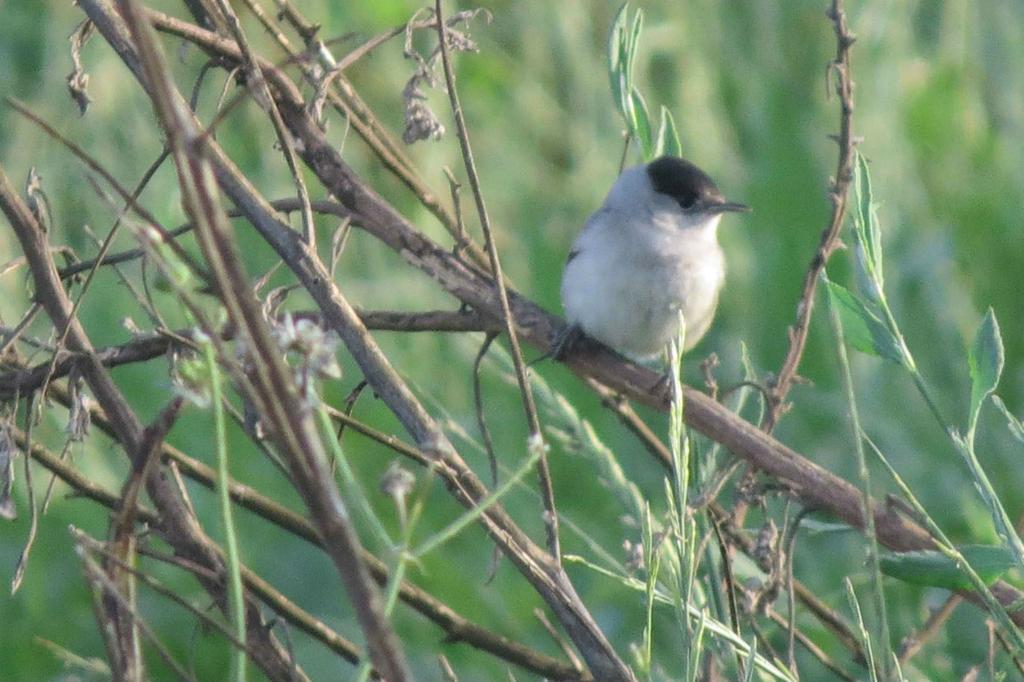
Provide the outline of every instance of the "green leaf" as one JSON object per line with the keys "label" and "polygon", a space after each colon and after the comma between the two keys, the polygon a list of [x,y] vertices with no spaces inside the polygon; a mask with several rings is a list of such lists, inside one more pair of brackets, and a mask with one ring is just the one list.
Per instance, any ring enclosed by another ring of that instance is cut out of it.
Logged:
{"label": "green leaf", "polygon": [[634,87],[631,99],[634,127],[631,131],[641,147],[645,160],[653,159],[654,147],[653,130],[648,109],[644,99],[638,90]]}
{"label": "green leaf", "polygon": [[631,29],[628,37],[627,48],[625,58],[627,71],[630,83],[632,89],[632,80],[634,63],[639,44],[639,41],[643,25],[643,11],[639,8],[634,16]]}
{"label": "green leaf", "polygon": [[630,76],[627,68],[629,47],[626,26],[628,11],[628,2],[624,2],[618,11],[610,29],[608,41],[609,80],[614,103],[621,115],[625,118],[628,109],[627,96],[630,91]]}
{"label": "green leaf", "polygon": [[655,151],[655,136],[648,108],[640,92],[633,84],[633,70],[643,25],[643,11],[638,9],[630,20],[627,2],[622,5],[616,15],[609,34],[608,45],[609,77],[611,90],[614,102],[624,120],[628,132],[638,143],[646,160],[650,160]]}
{"label": "green leaf", "polygon": [[869,254],[872,267],[880,278],[882,273],[881,233],[875,204],[873,200],[873,194],[868,164],[863,155],[857,152],[857,163],[855,175],[855,191],[858,202],[857,222],[863,227],[866,247]]}
{"label": "green leaf", "polygon": [[1014,415],[1010,411],[998,395],[992,395],[993,402],[1002,413],[1007,420],[1011,434],[1018,440],[1024,443],[1024,423]]}
{"label": "green leaf", "polygon": [[[880,562],[882,573],[908,583],[927,586],[939,587],[952,590],[967,590],[973,587],[966,574],[958,565],[956,561],[937,550],[924,550],[915,552],[887,553],[880,557]],[[987,585],[991,585],[1014,565],[1014,560],[1010,551],[1003,546],[983,545],[968,545],[957,548],[968,563]]]}
{"label": "green leaf", "polygon": [[856,252],[856,268],[858,287],[862,294],[875,304],[882,300],[884,288],[884,277],[882,253],[881,232],[873,197],[870,176],[866,159],[857,151],[854,175],[854,193],[856,201],[856,209],[853,214]]}
{"label": "green leaf", "polygon": [[968,360],[972,384],[968,428],[969,439],[973,435],[982,403],[997,387],[1004,364],[1004,349],[998,323],[992,308],[990,306],[980,326],[969,353]]}
{"label": "green leaf", "polygon": [[870,310],[864,302],[842,286],[825,278],[829,295],[830,303],[838,312],[844,328],[844,335],[849,345],[862,352],[889,360],[899,364],[904,364],[904,358],[896,338],[880,319]]}
{"label": "green leaf", "polygon": [[659,157],[665,155],[669,155],[678,157],[682,156],[681,145],[675,123],[671,113],[666,107],[662,106],[660,114],[660,122],[656,145],[653,157]]}
{"label": "green leaf", "polygon": [[860,533],[860,530],[844,523],[831,523],[805,518],[800,522],[800,530],[812,534]]}

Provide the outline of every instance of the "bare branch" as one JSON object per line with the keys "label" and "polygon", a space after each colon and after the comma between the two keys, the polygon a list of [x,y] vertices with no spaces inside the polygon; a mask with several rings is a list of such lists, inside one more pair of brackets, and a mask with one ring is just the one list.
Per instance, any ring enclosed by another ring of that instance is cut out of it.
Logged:
{"label": "bare branch", "polygon": [[837,140],[839,151],[836,174],[829,189],[832,210],[828,226],[822,234],[819,246],[805,274],[800,301],[797,306],[797,318],[795,326],[790,329],[790,346],[782,366],[770,389],[770,402],[762,426],[770,433],[786,410],[786,397],[797,376],[797,371],[806,345],[819,277],[831,255],[840,246],[840,235],[847,211],[849,187],[853,175],[854,149],[858,141],[854,136],[852,128],[852,115],[854,110],[852,73],[849,50],[856,40],[848,26],[842,0],[833,0],[827,16],[832,20],[836,37],[836,56],[827,69],[830,86],[833,75],[840,106],[840,130]]}
{"label": "bare branch", "polygon": [[[312,419],[302,409],[297,389],[272,338],[242,265],[227,217],[221,210],[209,163],[208,143],[171,79],[169,69],[144,9],[135,0],[120,0],[118,5],[135,43],[144,81],[168,140],[178,170],[183,202],[196,228],[196,234],[230,318],[244,333],[254,355],[253,399],[262,417],[271,422],[277,443],[288,456],[291,471],[312,514],[328,552],[336,566],[355,609],[356,617],[365,633],[371,661],[382,676],[392,682],[402,682],[411,678],[398,640],[384,615],[381,600],[358,556],[361,547],[343,503],[325,468],[326,458]],[[117,19],[105,2],[81,4],[106,37]]]}

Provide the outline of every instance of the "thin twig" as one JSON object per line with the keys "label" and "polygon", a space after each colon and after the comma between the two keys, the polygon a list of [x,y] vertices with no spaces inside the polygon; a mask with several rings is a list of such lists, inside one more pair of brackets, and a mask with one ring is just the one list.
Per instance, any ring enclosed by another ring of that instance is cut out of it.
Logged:
{"label": "thin twig", "polygon": [[[114,434],[126,453],[137,452],[142,439],[142,425],[103,365],[80,323],[70,316],[72,305],[59,279],[47,245],[46,236],[0,165],[0,207],[7,217],[25,255],[34,279],[36,296],[56,328],[70,327],[68,348],[79,354],[82,375],[110,419]],[[147,492],[161,512],[160,533],[178,552],[209,565],[217,565],[217,555],[211,551],[208,540],[193,522],[180,498],[167,481],[160,477],[150,477]],[[251,635],[255,640],[256,662],[272,680],[295,679],[293,666],[286,662],[276,641],[265,628],[258,612],[250,611]],[[204,587],[214,596],[218,597],[219,587],[206,583]],[[113,15],[113,10],[107,4],[106,9]],[[299,672],[299,679],[306,677]]]}
{"label": "thin twig", "polygon": [[959,605],[963,601],[963,597],[955,593],[948,596],[946,600],[938,607],[932,610],[924,624],[920,629],[907,635],[901,643],[897,654],[897,658],[900,664],[904,665],[922,649],[929,640],[937,634]]}
{"label": "thin twig", "polygon": [[[227,218],[220,207],[209,161],[209,145],[213,143],[202,135],[171,78],[169,68],[148,17],[137,0],[119,0],[119,8],[134,40],[149,94],[168,139],[179,174],[183,203],[196,225],[197,238],[231,319],[245,332],[255,368],[251,397],[273,428],[278,445],[287,453],[292,473],[307,504],[354,607],[356,618],[365,634],[370,658],[374,665],[389,682],[402,682],[411,678],[400,643],[382,611],[380,597],[359,557],[361,546],[336,487],[327,477],[323,447],[307,410],[303,412],[294,381],[270,333],[245,272]],[[104,27],[94,19],[102,33]]]}
{"label": "thin twig", "polygon": [[[195,682],[195,678],[190,675],[175,659],[166,646],[161,642],[152,628],[138,613],[135,607],[127,597],[121,593],[116,584],[105,574],[103,570],[89,555],[84,546],[84,534],[72,527],[72,532],[80,548],[79,552],[87,579],[106,597],[110,598],[122,609],[153,645],[161,657],[180,679]],[[141,674],[141,670],[128,671],[122,669],[114,671],[117,676],[128,674]],[[125,651],[118,652],[123,656]]]}
{"label": "thin twig", "polygon": [[[101,265],[114,265],[140,258],[145,255],[146,250],[141,248],[135,248],[103,256],[98,256],[92,259],[80,261],[60,269],[59,273],[62,279],[66,279],[87,270],[91,270],[97,263]],[[343,219],[352,219],[352,213],[336,202],[327,200],[318,200],[312,202],[310,206],[314,212],[337,216]],[[302,200],[295,197],[276,200],[271,203],[276,210],[283,212],[290,212],[302,209]],[[193,224],[189,222],[169,231],[162,238],[173,239],[193,231]],[[227,210],[228,216],[232,218],[243,217],[244,213],[236,208]]]}
{"label": "thin twig", "polygon": [[854,136],[851,122],[854,109],[852,70],[850,58],[850,49],[856,39],[848,27],[843,0],[833,0],[826,16],[832,21],[836,38],[836,56],[829,65],[827,76],[831,82],[833,75],[840,106],[840,131],[836,139],[839,149],[836,174],[829,191],[832,208],[829,224],[822,234],[819,246],[805,274],[795,325],[790,331],[790,345],[785,359],[770,389],[771,397],[762,427],[768,432],[772,431],[786,409],[786,397],[795,380],[808,336],[819,276],[831,255],[841,245],[839,240],[848,205],[848,192],[853,173],[854,148],[858,141]]}
{"label": "thin twig", "polygon": [[481,382],[481,364],[491,344],[496,337],[496,333],[490,332],[485,335],[484,341],[474,360],[473,367],[473,383],[474,405],[477,422],[489,461],[492,487],[496,487],[498,483],[498,464],[492,436],[486,420],[483,402]]}
{"label": "thin twig", "polygon": [[312,251],[316,251],[316,234],[309,194],[299,168],[291,136],[287,130],[256,57],[249,44],[237,15],[227,0],[216,0],[225,17],[232,34],[245,59],[248,76],[246,80],[247,85],[256,91],[254,98],[268,113],[293,180],[302,206],[300,212],[303,228],[303,236]]}
{"label": "thin twig", "polygon": [[170,238],[169,233],[149,210],[144,208],[128,190],[109,171],[81,146],[60,133],[50,124],[34,113],[24,104],[7,96],[4,101],[19,113],[34,123],[50,136],[70,151],[91,170],[100,176],[131,208],[147,225],[159,234],[163,242],[168,244],[178,258],[185,262],[200,279],[207,281],[208,277],[205,271],[191,255]]}
{"label": "thin twig", "polygon": [[[271,609],[288,623],[316,639],[348,662],[355,664],[363,660],[365,654],[353,643],[330,628],[319,619],[299,607],[248,567],[241,566],[241,572],[247,592],[260,598]],[[142,555],[181,568],[209,580],[221,580],[222,576],[213,573],[207,568],[183,558],[164,554],[143,546],[138,552]],[[225,625],[218,623],[218,629],[237,647],[238,640]]]}
{"label": "thin twig", "polygon": [[1024,661],[1017,655],[1016,651],[1007,638],[1004,632],[999,628],[993,628],[993,632],[995,636],[1004,650],[1008,654],[1021,675],[1024,676]]}
{"label": "thin twig", "polygon": [[583,665],[569,643],[555,628],[541,609],[537,608],[532,612],[551,638],[571,663],[576,670],[583,671]]}
{"label": "thin twig", "polygon": [[[236,647],[245,650],[246,646],[245,642],[237,637],[220,621],[211,617],[201,609],[195,607],[173,590],[164,586],[158,581],[137,568],[113,551],[105,544],[86,534],[78,528],[72,527],[71,533],[75,540],[88,551],[97,553],[116,564],[118,568],[138,578],[153,590],[181,606],[206,625],[215,628]],[[217,580],[221,577],[206,568],[193,563],[188,563],[189,570],[204,576],[211,580]],[[153,553],[139,552],[151,557]]]}
{"label": "thin twig", "polygon": [[[798,627],[795,631],[797,641],[810,653],[818,659],[820,663],[845,682],[857,682],[858,678],[852,675],[843,669],[823,650]],[[787,632],[791,629],[790,621],[769,606],[766,615]]]}
{"label": "thin twig", "polygon": [[[343,67],[332,79],[326,94],[333,107],[349,121],[358,134],[369,146],[388,170],[413,193],[423,206],[436,217],[450,234],[458,240],[457,222],[417,173],[412,162],[343,75]],[[306,20],[296,8],[289,3],[285,3],[284,17],[300,32],[306,45],[306,53],[296,50],[284,34],[265,21],[267,15],[263,12],[256,14],[289,57],[285,63],[297,63],[302,70],[304,78],[317,89],[321,87],[318,72],[309,63],[308,54],[319,54],[327,69],[350,64],[390,37],[401,34],[407,29],[407,24],[397,27],[368,42],[340,60],[335,60],[327,50],[325,41],[314,40],[317,27]],[[189,40],[186,24],[166,15],[154,14],[157,27]],[[487,256],[477,243],[468,240],[465,248],[474,262],[482,267],[487,265]],[[414,28],[433,26],[433,20],[413,24]],[[298,26],[305,26],[313,31],[307,34]]]}
{"label": "thin twig", "polygon": [[[27,569],[28,563],[38,530],[39,508],[35,498],[35,488],[32,475],[31,458],[25,457],[24,465],[25,479],[30,516],[30,523],[29,532],[24,546],[17,562],[11,582],[11,594],[14,595],[19,589]],[[25,426],[26,440],[30,441],[36,416],[34,411],[39,403],[39,396],[34,392],[28,394],[25,403]]]}
{"label": "thin twig", "polygon": [[465,249],[468,244],[468,238],[464,223],[460,193],[462,186],[457,180],[449,167],[445,166],[443,170],[448,181],[449,185],[452,203],[454,208],[456,225],[455,242],[456,242],[455,253],[460,253]]}
{"label": "thin twig", "polygon": [[[447,28],[443,17],[442,0],[435,0],[435,12],[439,43],[447,88],[468,179],[473,193],[498,296],[504,325],[509,342],[516,375],[529,430],[529,450],[546,449],[525,363],[522,354],[492,228],[483,195],[456,86],[454,73],[448,47]],[[548,548],[556,563],[560,565],[561,557],[557,511],[555,506],[554,493],[546,453],[542,453],[538,463],[538,468],[548,536]]]}
{"label": "thin twig", "polygon": [[[356,311],[359,317],[368,329],[399,332],[496,332],[499,324],[472,312],[442,311],[411,312],[387,311]],[[195,329],[171,331],[161,329],[150,335],[138,337],[122,344],[96,350],[97,359],[106,367],[114,367],[146,361],[161,356],[174,347],[193,347],[192,340]],[[40,388],[48,375],[49,365],[49,361],[32,367],[10,368],[0,375],[0,400],[7,400]],[[82,360],[80,353],[63,352],[55,366],[51,379],[61,378],[71,373]],[[288,313],[295,319],[308,319],[323,324],[323,314],[310,311],[296,311]],[[225,341],[236,337],[237,329],[232,325],[226,325],[217,336]]]}
{"label": "thin twig", "polygon": [[[592,680],[586,672],[538,652],[469,620],[421,588],[406,580],[400,585],[399,598],[444,630],[446,641],[466,643],[551,680]],[[231,480],[228,486],[231,499],[237,504],[284,530],[319,547],[320,539],[314,526],[306,519],[246,485]],[[78,494],[114,510],[119,508],[119,497],[96,484],[39,444],[28,445],[24,432],[12,428],[11,434],[17,444],[35,460],[56,475]],[[258,583],[258,575],[246,576],[248,586],[297,627],[319,639],[332,649],[344,648],[344,642],[332,642],[333,635],[299,615],[289,616],[290,608],[279,599],[268,597],[269,590]],[[164,442],[161,455],[177,470],[211,490],[216,486],[216,471]],[[428,464],[427,458],[412,447],[391,436],[378,431],[338,411],[330,409],[331,417],[367,437],[422,464]],[[389,574],[384,562],[364,551],[363,558],[375,580],[382,586],[388,584]],[[135,516],[138,521],[154,526],[159,520],[151,509],[137,505]],[[102,411],[94,408],[92,415],[95,424],[104,432],[113,432]],[[61,385],[55,383],[52,397],[66,405],[71,397]]]}

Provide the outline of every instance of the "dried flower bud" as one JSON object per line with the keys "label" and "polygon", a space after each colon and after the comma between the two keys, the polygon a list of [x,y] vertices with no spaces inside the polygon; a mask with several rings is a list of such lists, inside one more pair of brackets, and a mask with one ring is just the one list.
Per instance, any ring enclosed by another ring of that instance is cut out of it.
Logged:
{"label": "dried flower bud", "polygon": [[83,381],[77,367],[75,365],[69,375],[68,387],[70,395],[70,402],[68,422],[65,428],[70,441],[83,441],[88,434],[91,424],[91,414],[88,408],[87,398],[83,392]]}
{"label": "dried flower bud", "polygon": [[769,518],[762,526],[758,533],[756,540],[753,554],[755,559],[760,563],[765,564],[770,564],[778,541],[778,529],[773,520]]}
{"label": "dried flower bud", "polygon": [[426,104],[426,97],[419,87],[419,83],[422,79],[418,71],[408,82],[403,90],[403,98],[405,109],[405,128],[403,132],[403,141],[408,144],[427,139],[439,140],[445,133],[445,128],[435,114]]}
{"label": "dried flower bud", "polygon": [[336,333],[325,330],[317,323],[308,319],[295,320],[291,314],[285,314],[281,322],[273,326],[274,336],[280,348],[284,351],[298,356],[301,360],[301,369],[303,374],[310,374],[319,378],[341,378],[341,369],[335,354],[339,340]]}
{"label": "dried flower bud", "polygon": [[629,571],[634,572],[641,570],[645,567],[645,555],[642,543],[632,543],[629,539],[625,539],[622,545],[626,555],[625,566]]}
{"label": "dried flower bud", "polygon": [[409,471],[400,465],[396,459],[391,464],[380,480],[380,488],[382,492],[397,500],[403,499],[410,493],[415,482],[415,476]]}

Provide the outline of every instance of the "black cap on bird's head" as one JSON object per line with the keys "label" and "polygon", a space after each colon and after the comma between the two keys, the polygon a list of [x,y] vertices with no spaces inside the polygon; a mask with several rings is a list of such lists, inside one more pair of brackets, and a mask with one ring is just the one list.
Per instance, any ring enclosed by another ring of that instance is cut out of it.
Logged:
{"label": "black cap on bird's head", "polygon": [[692,163],[682,158],[671,156],[663,156],[647,164],[646,170],[652,186],[655,192],[666,195],[677,201],[685,213],[714,213],[751,211],[743,204],[727,201],[709,176]]}

